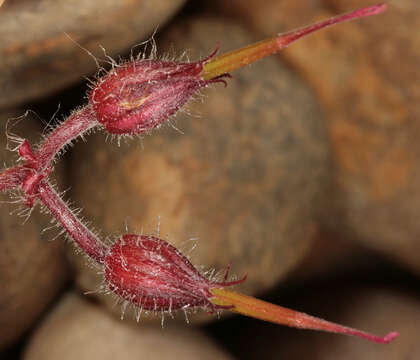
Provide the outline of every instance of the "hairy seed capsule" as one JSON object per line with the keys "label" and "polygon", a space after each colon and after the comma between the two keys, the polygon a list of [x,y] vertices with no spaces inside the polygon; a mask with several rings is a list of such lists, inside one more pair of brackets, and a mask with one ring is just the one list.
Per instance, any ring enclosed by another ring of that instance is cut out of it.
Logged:
{"label": "hairy seed capsule", "polygon": [[191,262],[174,247],[167,242],[154,236],[130,235],[123,235],[116,243],[111,246],[104,260],[105,268],[105,278],[109,288],[122,298],[146,310],[161,311],[170,311],[188,307],[204,307],[210,310],[225,307],[215,305],[209,300],[214,295],[209,291],[213,288],[222,288],[242,282],[245,278],[231,282],[216,282],[208,279],[201,275]]}
{"label": "hairy seed capsule", "polygon": [[188,63],[184,62],[166,61],[143,59],[127,63],[116,67],[108,74],[99,81],[90,94],[90,99],[97,116],[98,121],[102,124],[108,132],[116,134],[138,134],[149,131],[163,123],[178,110],[201,88],[211,83],[221,81],[219,76],[213,79],[205,80],[200,76],[204,66],[216,54],[217,50],[208,57],[200,61]]}

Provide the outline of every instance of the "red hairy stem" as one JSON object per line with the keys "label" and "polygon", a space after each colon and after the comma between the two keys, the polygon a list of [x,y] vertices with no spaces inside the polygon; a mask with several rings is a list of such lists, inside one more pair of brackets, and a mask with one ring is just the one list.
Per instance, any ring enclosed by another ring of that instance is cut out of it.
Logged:
{"label": "red hairy stem", "polygon": [[224,54],[214,58],[205,64],[201,75],[204,80],[210,79],[232,71],[257,61],[267,56],[274,54],[299,39],[314,32],[332,25],[355,19],[366,17],[378,14],[386,10],[386,3],[364,8],[317,23],[303,28],[279,35]]}
{"label": "red hairy stem", "polygon": [[99,125],[96,119],[95,113],[91,106],[88,105],[76,111],[50,133],[43,143],[41,143],[35,155],[36,157],[38,171],[41,172],[49,167],[55,155],[73,140],[94,127]]}
{"label": "red hairy stem", "polygon": [[38,186],[37,196],[48,209],[53,216],[59,221],[68,234],[83,250],[86,254],[99,263],[103,263],[107,249],[108,249],[95,234],[90,231],[74,214],[47,181],[41,181]]}
{"label": "red hairy stem", "polygon": [[0,191],[5,191],[12,190],[20,186],[28,175],[29,175],[30,171],[29,169],[22,165],[19,165],[14,167],[3,170],[0,174]]}
{"label": "red hairy stem", "polygon": [[390,342],[400,334],[397,332],[391,332],[382,337],[378,336],[362,331],[337,324],[299,312],[260,300],[252,297],[237,293],[221,288],[214,288],[210,290],[213,296],[210,300],[213,303],[220,306],[231,306],[230,310],[244,315],[270,322],[303,329],[309,329],[329,332],[359,337],[376,343],[385,344]]}

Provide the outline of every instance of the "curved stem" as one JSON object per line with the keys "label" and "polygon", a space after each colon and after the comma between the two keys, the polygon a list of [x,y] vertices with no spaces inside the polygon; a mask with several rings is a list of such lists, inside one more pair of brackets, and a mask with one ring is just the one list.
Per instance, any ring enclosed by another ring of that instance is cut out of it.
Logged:
{"label": "curved stem", "polygon": [[72,239],[93,259],[102,264],[107,251],[107,248],[96,235],[89,230],[73,213],[64,201],[60,197],[48,182],[44,181],[39,184],[37,195],[38,197],[48,209],[53,216],[58,220]]}
{"label": "curved stem", "polygon": [[237,293],[225,289],[213,288],[210,290],[214,297],[210,299],[213,304],[224,307],[229,307],[229,310],[248,316],[275,323],[303,329],[310,329],[355,336],[374,342],[384,344],[390,342],[399,335],[397,332],[391,332],[382,337],[378,336],[355,329],[337,324],[299,312],[260,300],[252,297]]}
{"label": "curved stem", "polygon": [[38,171],[41,172],[48,167],[57,153],[77,137],[82,135],[99,124],[96,119],[96,116],[93,111],[92,107],[88,105],[73,113],[61,124],[50,133],[43,143],[40,144],[35,155],[38,163]]}

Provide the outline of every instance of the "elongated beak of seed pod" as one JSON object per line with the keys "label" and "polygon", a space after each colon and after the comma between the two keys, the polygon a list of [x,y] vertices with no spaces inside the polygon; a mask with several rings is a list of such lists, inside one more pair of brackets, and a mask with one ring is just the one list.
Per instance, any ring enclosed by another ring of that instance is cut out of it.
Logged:
{"label": "elongated beak of seed pod", "polygon": [[329,332],[359,337],[376,343],[385,344],[390,342],[400,334],[397,332],[391,332],[382,337],[368,333],[355,329],[337,324],[299,312],[263,301],[258,299],[224,289],[215,288],[210,290],[213,296],[210,300],[214,305],[229,307],[229,310],[235,312],[248,316],[270,322],[303,329],[309,329]]}
{"label": "elongated beak of seed pod", "polygon": [[219,56],[212,59],[204,65],[203,71],[200,75],[205,79],[210,79],[232,71],[252,63],[281,50],[298,40],[312,33],[335,24],[341,23],[347,21],[370,16],[384,12],[387,8],[386,4],[380,4],[360,9],[337,17],[325,20],[315,24],[270,38],[250,45],[245,47]]}

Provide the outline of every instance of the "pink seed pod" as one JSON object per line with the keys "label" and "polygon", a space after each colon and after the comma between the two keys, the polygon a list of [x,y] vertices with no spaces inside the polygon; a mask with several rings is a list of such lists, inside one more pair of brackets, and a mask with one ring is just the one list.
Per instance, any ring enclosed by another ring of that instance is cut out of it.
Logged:
{"label": "pink seed pod", "polygon": [[213,296],[210,289],[228,287],[245,281],[246,277],[236,281],[228,282],[215,282],[204,277],[179,250],[167,242],[156,237],[148,235],[131,235],[123,235],[111,246],[104,260],[106,282],[111,291],[133,304],[145,310],[169,312],[183,308],[196,307],[203,307],[211,311],[218,309],[229,308],[229,306],[221,306],[213,304],[209,299]]}
{"label": "pink seed pod", "polygon": [[90,94],[90,101],[96,113],[97,119],[105,128],[109,132],[115,134],[140,134],[151,130],[161,124],[189,101],[194,94],[204,87],[215,82],[226,82],[220,78],[230,75],[225,74],[219,75],[212,79],[204,80],[200,75],[205,64],[211,60],[217,53],[217,48],[211,55],[204,59],[196,62],[187,62],[165,61],[149,59],[142,59],[130,62],[117,66],[98,82]]}

